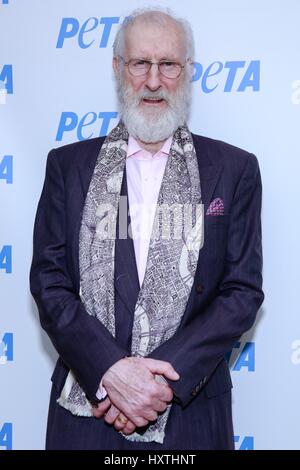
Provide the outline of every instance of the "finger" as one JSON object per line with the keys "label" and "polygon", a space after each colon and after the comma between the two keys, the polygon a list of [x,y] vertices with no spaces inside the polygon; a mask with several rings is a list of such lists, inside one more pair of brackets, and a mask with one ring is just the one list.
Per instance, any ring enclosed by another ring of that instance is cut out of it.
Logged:
{"label": "finger", "polygon": [[157,419],[157,415],[158,416],[156,411],[150,410],[144,413],[145,420],[146,418],[149,421],[155,421]]}
{"label": "finger", "polygon": [[135,431],[136,427],[131,421],[128,421],[128,422],[124,428],[123,427],[122,433],[126,435],[132,434]]}
{"label": "finger", "polygon": [[143,361],[147,362],[147,366],[153,374],[160,374],[171,380],[178,380],[180,377],[173,367],[169,362],[162,361],[149,358],[147,358]]}
{"label": "finger", "polygon": [[109,424],[113,424],[116,419],[120,413],[120,410],[113,405],[112,404],[105,416],[105,422]]}
{"label": "finger", "polygon": [[154,410],[160,413],[164,412],[167,408],[168,407],[168,403],[165,402],[160,400],[159,401],[158,399],[154,405]]}
{"label": "finger", "polygon": [[172,389],[168,386],[163,385],[159,385],[157,391],[158,389],[157,398],[161,401],[167,403],[171,402],[173,398],[173,393]]}
{"label": "finger", "polygon": [[161,384],[168,385],[170,384],[168,382],[163,375],[161,375],[155,374],[154,379],[155,377],[155,381]]}
{"label": "finger", "polygon": [[93,407],[92,410],[93,415],[95,418],[99,418],[103,417],[103,416],[109,407],[111,403],[108,397],[105,400],[97,405],[97,407]]}
{"label": "finger", "polygon": [[128,420],[121,412],[116,419],[113,424],[116,430],[117,430],[119,431],[124,429],[128,422]]}
{"label": "finger", "polygon": [[148,425],[149,421],[142,417],[130,417],[131,421],[133,422],[136,427],[143,427]]}
{"label": "finger", "polygon": [[[165,378],[163,377],[165,376],[155,374],[154,378],[157,383],[167,386],[167,387],[169,390],[164,389],[162,390],[164,393],[165,391],[164,396],[166,400],[164,401],[171,401],[173,398],[173,392],[169,384]],[[161,388],[160,391],[161,392]]]}

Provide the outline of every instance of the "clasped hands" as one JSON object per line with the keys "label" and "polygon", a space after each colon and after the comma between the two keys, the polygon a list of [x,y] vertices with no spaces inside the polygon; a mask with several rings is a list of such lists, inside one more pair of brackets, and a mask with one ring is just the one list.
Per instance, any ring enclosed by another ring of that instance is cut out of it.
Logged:
{"label": "clasped hands", "polygon": [[161,377],[175,381],[179,379],[179,375],[174,369],[170,363],[163,361],[148,358],[132,357],[120,359],[103,375],[102,382],[108,394],[106,399],[93,408],[93,415],[97,418],[103,418],[109,424],[113,425],[117,431],[121,431],[125,434],[132,434],[137,427],[144,427],[150,422],[156,420],[159,413],[165,411],[168,405],[173,400],[173,392],[171,388]]}

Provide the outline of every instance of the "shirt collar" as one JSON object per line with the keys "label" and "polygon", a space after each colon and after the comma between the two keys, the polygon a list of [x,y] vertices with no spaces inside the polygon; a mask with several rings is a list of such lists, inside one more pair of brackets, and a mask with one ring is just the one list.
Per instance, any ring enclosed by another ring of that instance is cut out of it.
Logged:
{"label": "shirt collar", "polygon": [[[141,151],[146,152],[145,150],[141,148],[141,147],[137,141],[133,136],[129,135],[128,144],[127,157],[129,157]],[[163,153],[167,155],[169,154],[172,142],[172,136],[170,136],[163,144],[161,148],[157,153],[153,155],[153,157],[159,153]]]}

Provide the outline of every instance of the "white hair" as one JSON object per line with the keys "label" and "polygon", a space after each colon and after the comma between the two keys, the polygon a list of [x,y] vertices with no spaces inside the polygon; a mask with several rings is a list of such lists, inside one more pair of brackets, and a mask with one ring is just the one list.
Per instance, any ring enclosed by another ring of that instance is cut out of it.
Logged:
{"label": "white hair", "polygon": [[186,59],[194,60],[194,41],[192,29],[188,21],[184,19],[175,16],[170,9],[158,7],[151,7],[147,8],[134,10],[124,21],[119,27],[114,41],[113,48],[114,57],[124,57],[125,49],[125,37],[127,29],[134,24],[136,20],[141,18],[145,22],[158,24],[164,26],[171,19],[176,24],[177,24],[182,31],[185,44],[186,53],[187,55]]}

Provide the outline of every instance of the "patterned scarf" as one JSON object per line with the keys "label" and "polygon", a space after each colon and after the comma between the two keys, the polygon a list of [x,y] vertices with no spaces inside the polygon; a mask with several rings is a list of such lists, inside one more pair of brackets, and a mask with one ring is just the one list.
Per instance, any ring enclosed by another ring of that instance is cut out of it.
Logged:
{"label": "patterned scarf", "polygon": [[[203,244],[203,208],[201,201],[200,181],[198,163],[191,135],[187,127],[183,126],[177,129],[174,135],[159,194],[150,243],[144,280],[141,287],[135,307],[132,336],[131,355],[145,357],[160,345],[172,337],[178,328],[186,307],[193,283],[200,249]],[[79,242],[79,252],[81,299],[88,313],[94,316],[115,336],[114,272],[116,228],[121,187],[127,154],[128,132],[121,121],[106,138],[97,160],[85,202],[82,218]],[[92,416],[92,407],[71,371],[70,371],[58,403],[76,415],[83,416]],[[157,442],[162,443],[164,439],[165,429],[171,406],[170,404],[165,412],[159,415],[155,423],[150,425],[142,432],[137,431],[125,438],[132,441]]]}

